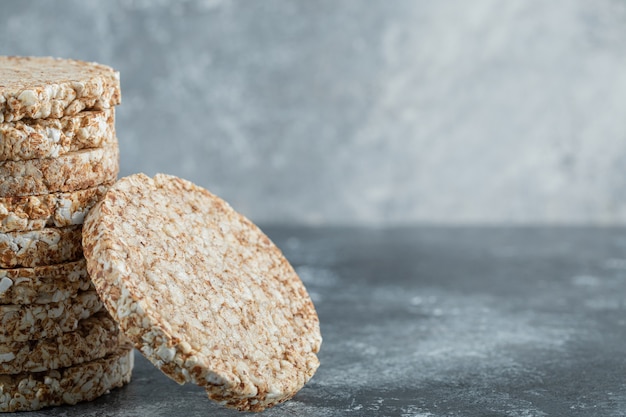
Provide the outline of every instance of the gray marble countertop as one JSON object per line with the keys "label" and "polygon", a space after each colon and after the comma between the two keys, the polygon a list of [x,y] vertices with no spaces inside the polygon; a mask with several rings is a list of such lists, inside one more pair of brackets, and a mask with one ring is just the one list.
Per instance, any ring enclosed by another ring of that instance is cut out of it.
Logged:
{"label": "gray marble countertop", "polygon": [[[387,229],[346,229],[266,228],[269,235],[282,248],[303,279],[318,309],[324,338],[319,372],[294,399],[262,414],[266,416],[399,416],[422,417],[449,416],[626,416],[626,229],[586,228],[421,228]],[[137,353],[136,369],[132,383],[91,403],[55,408],[21,415],[44,416],[233,416],[242,414],[211,404],[200,387],[180,386],[161,374]]]}

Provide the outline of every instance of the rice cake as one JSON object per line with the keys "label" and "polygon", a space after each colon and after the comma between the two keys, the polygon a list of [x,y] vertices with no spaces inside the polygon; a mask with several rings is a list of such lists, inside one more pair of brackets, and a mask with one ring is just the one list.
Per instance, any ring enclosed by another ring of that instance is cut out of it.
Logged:
{"label": "rice cake", "polygon": [[17,375],[0,375],[0,412],[31,411],[38,410],[44,407],[66,404],[72,405],[84,401],[91,401],[115,388],[120,387],[130,382],[134,361],[132,344],[123,344],[113,353],[101,359],[87,362],[75,366],[37,373],[25,373]]}
{"label": "rice cake", "polygon": [[0,197],[7,197],[24,196],[81,190],[114,181],[119,170],[119,151],[116,139],[102,148],[85,149],[68,153],[57,158],[48,158],[19,161],[8,161],[0,162],[0,176],[3,180],[0,184]]}
{"label": "rice cake", "polygon": [[250,221],[233,210],[227,203],[203,189],[187,181],[161,174],[151,179],[141,173],[122,179],[112,186],[86,217],[83,232],[83,243],[88,271],[103,302],[122,330],[148,359],[168,376],[180,383],[193,382],[205,388],[209,397],[227,406],[241,410],[259,411],[291,398],[313,375],[319,364],[316,354],[321,344],[319,321],[313,305],[300,279],[277,247]]}
{"label": "rice cake", "polygon": [[31,267],[61,263],[76,260],[82,255],[81,232],[81,225],[58,228],[47,228],[31,231],[17,231],[0,233],[0,268]]}
{"label": "rice cake", "polygon": [[0,123],[0,161],[10,160],[14,161],[47,158],[57,158],[66,153],[83,149],[96,148],[113,141],[115,137],[114,109],[99,111],[86,111],[70,116],[65,116],[59,119],[25,119],[15,122],[8,122]]}
{"label": "rice cake", "polygon": [[26,372],[40,372],[72,366],[89,361],[99,359],[114,352],[119,346],[121,342],[128,340],[120,334],[118,326],[106,311],[101,311],[92,316],[80,321],[76,330],[69,332],[63,333],[55,337],[23,342],[8,342],[0,343],[0,374],[16,374]]}
{"label": "rice cake", "polygon": [[61,333],[75,331],[80,320],[88,318],[102,309],[102,303],[95,291],[84,291],[79,293],[74,297],[63,300],[59,302],[44,304],[14,305],[0,305],[0,342],[20,342],[55,337]]}
{"label": "rice cake", "polygon": [[0,269],[0,304],[44,304],[52,302],[58,302],[74,296],[80,291],[85,291],[93,288],[91,281],[87,272],[85,258],[75,261],[58,264],[27,268]]}
{"label": "rice cake", "polygon": [[11,197],[0,197],[0,232],[35,230],[42,229],[46,227],[62,227],[82,224],[86,213],[99,199],[104,194],[110,183],[76,191],[27,196]]}
{"label": "rice cake", "polygon": [[48,57],[24,57],[2,56],[0,60],[0,122],[11,122],[27,118],[31,119],[56,118],[76,114],[86,109],[97,110],[109,109],[121,103],[120,81],[118,72],[109,67],[95,63]]}

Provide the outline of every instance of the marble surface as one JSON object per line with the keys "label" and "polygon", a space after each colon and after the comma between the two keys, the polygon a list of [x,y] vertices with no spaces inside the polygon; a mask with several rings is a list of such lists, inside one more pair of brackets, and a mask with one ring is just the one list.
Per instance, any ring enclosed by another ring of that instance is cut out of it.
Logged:
{"label": "marble surface", "polygon": [[[312,229],[301,228],[267,228],[268,233],[293,263],[308,288],[320,316],[324,343],[320,354],[321,366],[316,375],[294,399],[266,412],[263,416],[278,416],[525,417],[556,416],[626,416],[626,229],[594,228],[419,228],[373,229],[351,228]],[[233,416],[241,414],[212,405],[199,387],[176,385],[138,355],[133,383],[91,403],[21,414],[25,416],[145,417],[168,416]]]}
{"label": "marble surface", "polygon": [[122,174],[163,172],[183,176],[212,190],[257,222],[373,225],[424,222],[493,223],[626,223],[626,4],[619,0],[471,0],[384,0],[364,1],[127,0],[22,0],[3,2],[0,17],[0,54],[51,55],[99,61],[120,69],[124,101],[117,114]]}

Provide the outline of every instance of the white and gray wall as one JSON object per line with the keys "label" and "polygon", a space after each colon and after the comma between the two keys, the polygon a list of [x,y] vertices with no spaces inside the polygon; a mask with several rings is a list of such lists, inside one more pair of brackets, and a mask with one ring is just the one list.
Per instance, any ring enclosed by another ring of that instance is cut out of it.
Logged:
{"label": "white and gray wall", "polygon": [[213,0],[3,1],[0,16],[0,55],[49,55],[99,61],[121,70],[124,103],[116,112],[123,174],[164,172],[183,176],[211,190],[260,223],[357,224],[382,225],[412,223],[537,223],[626,224],[626,0],[472,0],[417,1],[413,0],[263,0]]}

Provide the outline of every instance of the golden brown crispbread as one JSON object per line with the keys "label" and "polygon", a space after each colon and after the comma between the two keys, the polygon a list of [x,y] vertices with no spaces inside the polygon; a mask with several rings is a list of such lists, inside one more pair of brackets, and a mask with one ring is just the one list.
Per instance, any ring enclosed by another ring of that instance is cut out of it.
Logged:
{"label": "golden brown crispbread", "polygon": [[80,320],[88,318],[102,309],[102,303],[95,291],[81,291],[74,297],[51,303],[45,304],[10,305],[0,305],[0,342],[22,342],[30,340],[35,340],[53,337],[65,332],[75,331]]}
{"label": "golden brown crispbread", "polygon": [[100,148],[78,150],[63,155],[57,158],[48,158],[19,161],[8,161],[0,162],[0,197],[7,197],[26,196],[62,192],[69,192],[93,187],[115,181],[119,168],[119,150],[116,140]]}
{"label": "golden brown crispbread", "polygon": [[130,381],[134,362],[132,344],[123,344],[113,353],[101,359],[94,360],[70,367],[36,373],[26,373],[14,375],[0,375],[0,412],[33,411],[49,406],[65,404],[74,404],[84,401],[90,401],[104,394],[114,388],[123,386]]}
{"label": "golden brown crispbread", "polygon": [[55,337],[23,342],[0,342],[0,374],[16,374],[26,372],[40,372],[72,366],[89,361],[102,358],[118,349],[121,343],[127,340],[124,336],[120,335],[118,326],[106,311],[100,311],[94,315],[80,321],[76,330],[63,333]]}
{"label": "golden brown crispbread", "polygon": [[11,197],[0,197],[0,232],[35,230],[51,227],[62,227],[82,224],[85,215],[104,193],[110,184],[110,183],[81,190],[38,195]]}
{"label": "golden brown crispbread", "polygon": [[83,232],[83,244],[89,273],[107,309],[139,350],[156,366],[179,383],[190,381],[205,387],[210,398],[237,409],[258,411],[289,399],[311,378],[319,364],[317,355],[321,342],[318,318],[313,305],[300,279],[277,247],[250,221],[236,212],[224,201],[190,182],[166,175],[157,175],[153,179],[138,173],[122,179],[112,186],[86,217]]}
{"label": "golden brown crispbread", "polygon": [[73,115],[85,109],[101,110],[111,108],[121,102],[119,74],[111,68],[100,64],[67,59],[60,59],[48,57],[20,57],[0,56],[0,122],[10,122],[24,119],[58,118],[68,115]]}
{"label": "golden brown crispbread", "polygon": [[82,240],[81,225],[58,228],[47,228],[32,231],[0,232],[0,268],[34,267],[60,263],[77,260],[82,253]]}
{"label": "golden brown crispbread", "polygon": [[93,289],[91,281],[87,272],[85,258],[76,261],[44,266],[25,268],[0,269],[0,304],[46,304],[52,302],[57,302],[75,296],[78,292]]}
{"label": "golden brown crispbread", "polygon": [[14,161],[47,158],[55,158],[72,151],[100,147],[115,140],[114,109],[99,111],[84,111],[72,116],[65,116],[59,119],[25,119],[20,121],[0,123],[0,161],[10,160]]}

